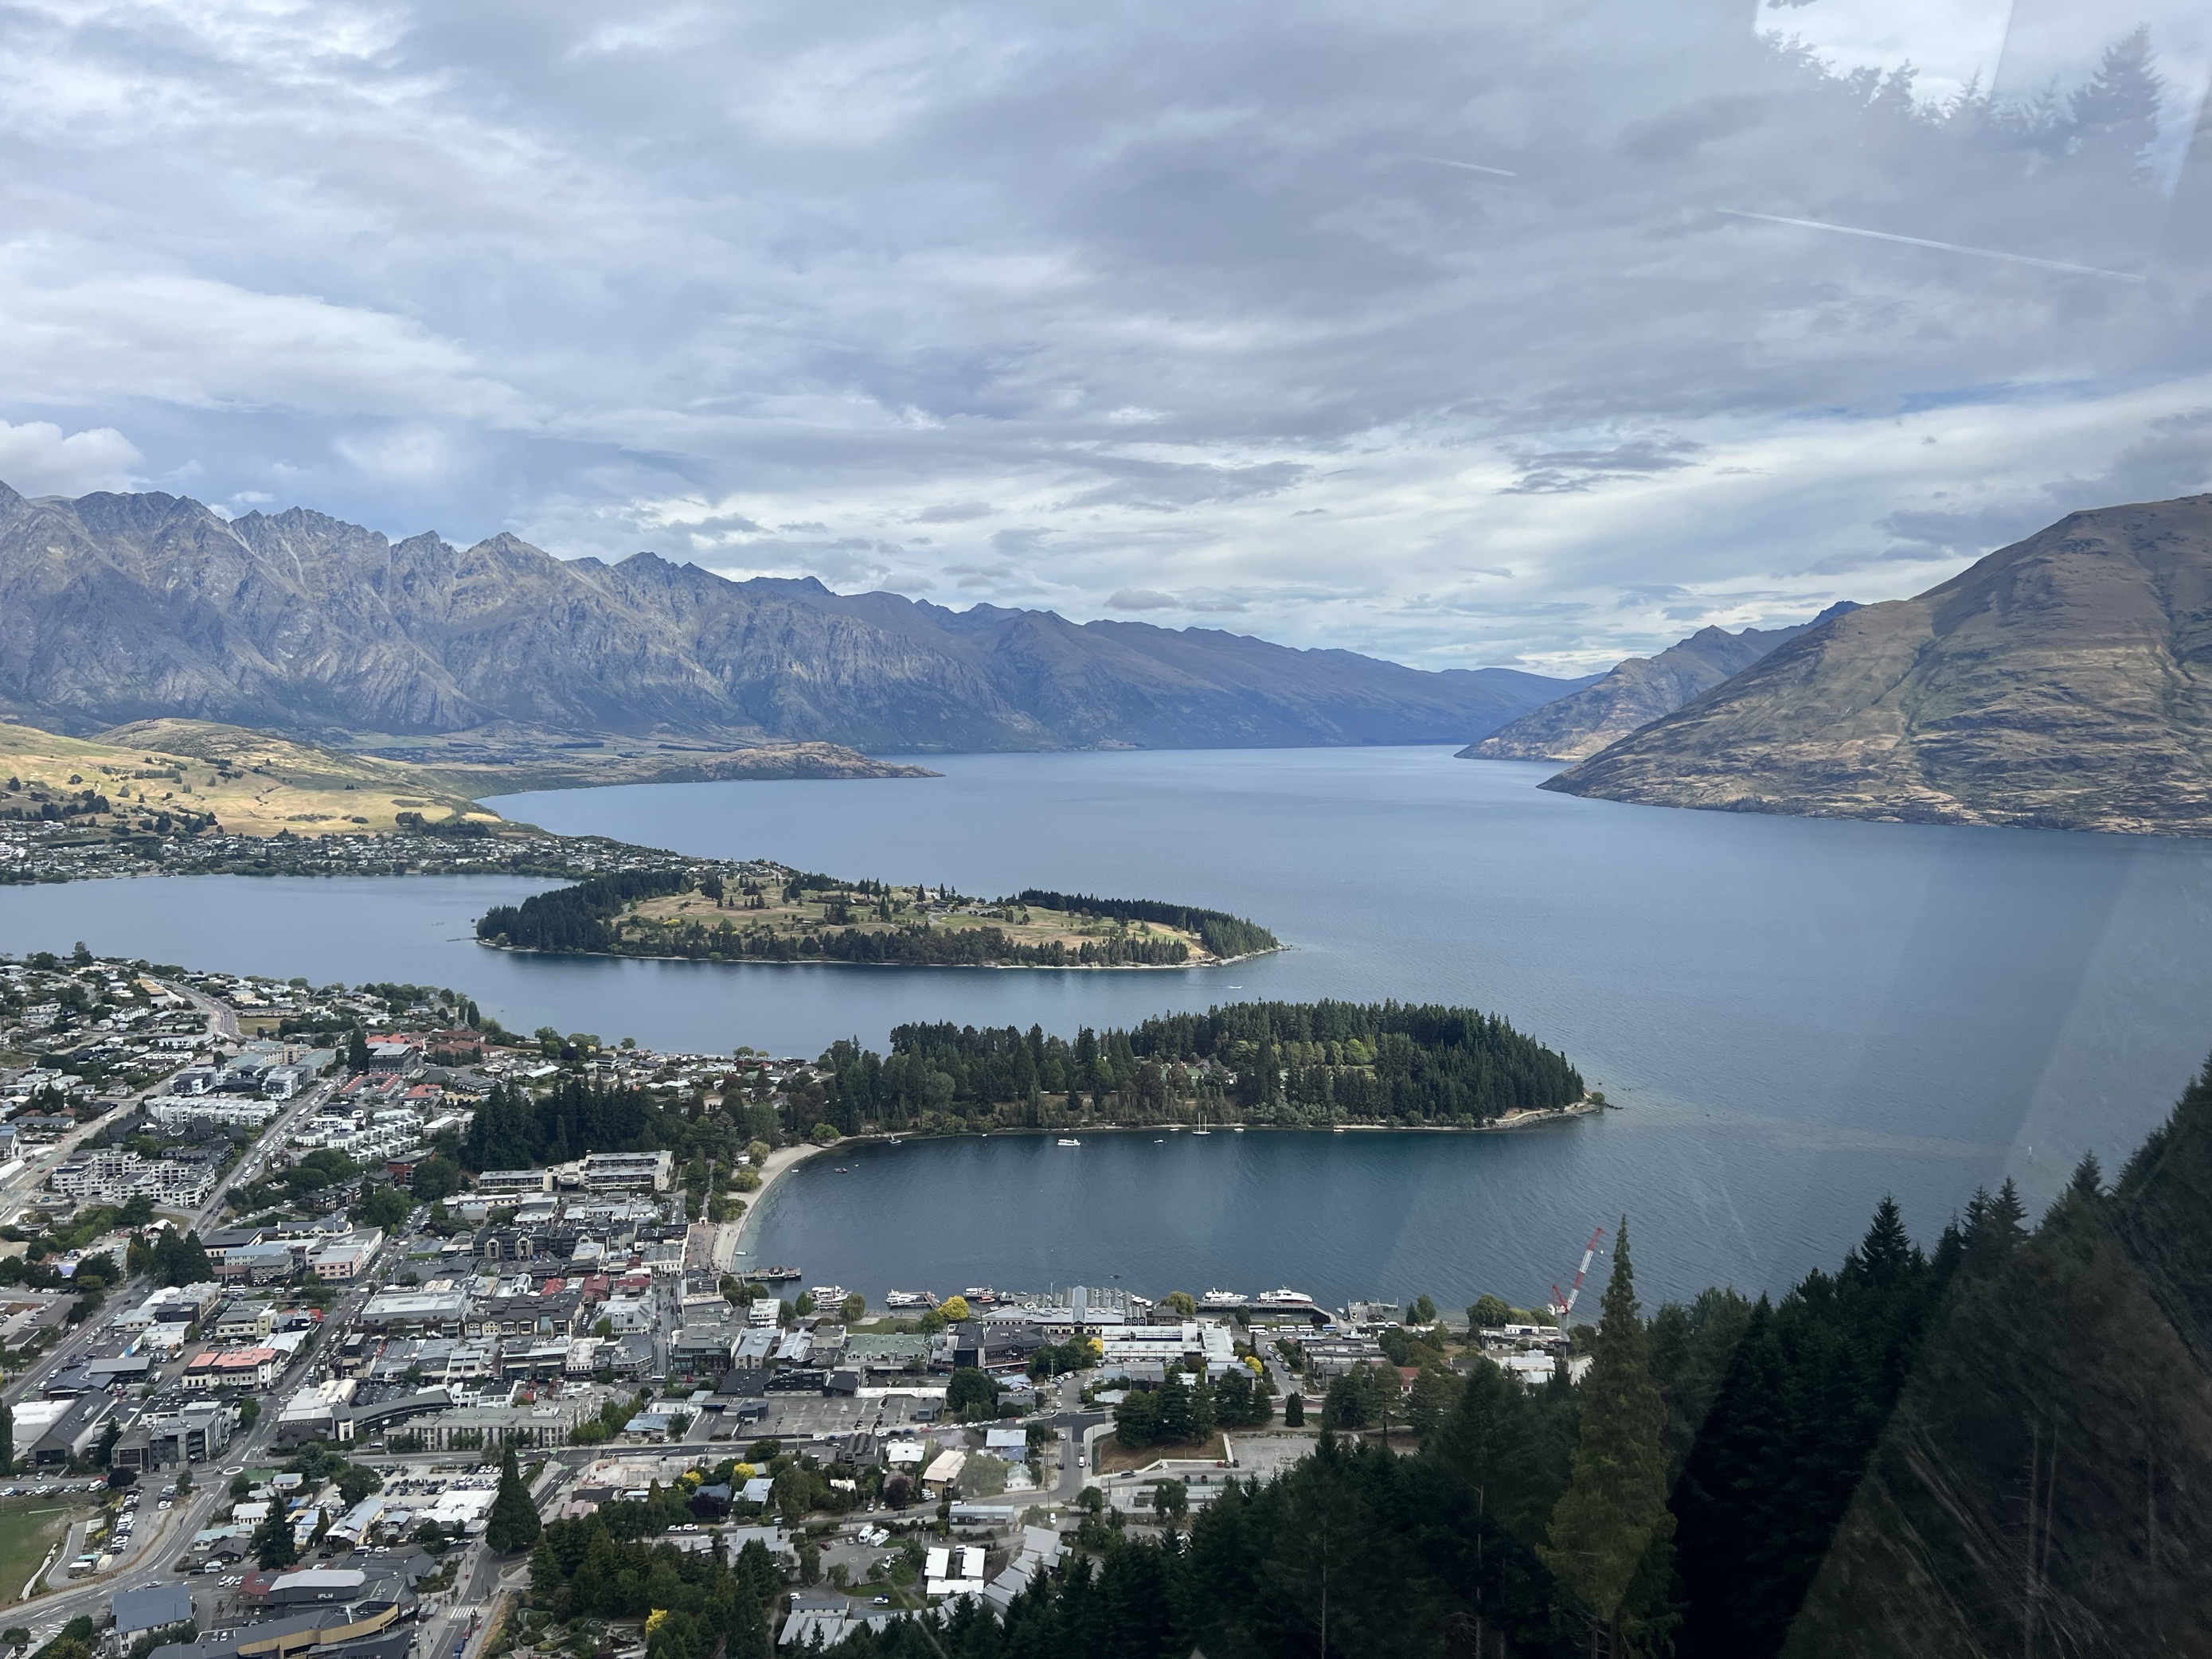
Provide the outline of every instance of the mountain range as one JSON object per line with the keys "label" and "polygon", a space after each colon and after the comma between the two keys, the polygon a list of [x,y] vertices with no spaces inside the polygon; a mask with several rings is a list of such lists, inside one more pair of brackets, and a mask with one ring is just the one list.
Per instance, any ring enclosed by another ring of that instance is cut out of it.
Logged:
{"label": "mountain range", "polygon": [[0,713],[70,732],[173,715],[317,736],[446,732],[511,726],[553,733],[712,734],[722,739],[819,740],[885,752],[1116,746],[1200,747],[1466,742],[1580,684],[1500,668],[1428,672],[1340,650],[1297,650],[1223,631],[1110,622],[1075,624],[1051,612],[979,605],[962,612],[881,592],[840,596],[811,579],[735,580],[642,552],[618,563],[558,559],[507,533],[459,550],[432,533],[400,540],[303,508],[226,520],[196,501],[155,492],[28,499],[0,484]]}
{"label": "mountain range", "polygon": [[1459,758],[1580,761],[1688,702],[1754,663],[1781,644],[1856,606],[1844,600],[1807,623],[1776,629],[1746,629],[1735,634],[1708,626],[1651,658],[1629,658],[1586,687],[1542,705],[1459,752]]}
{"label": "mountain range", "polygon": [[1725,682],[1542,786],[1565,793],[1652,804],[1809,815],[2195,835],[2212,834],[2212,495],[2078,512],[1911,599],[1867,605],[1808,629]]}

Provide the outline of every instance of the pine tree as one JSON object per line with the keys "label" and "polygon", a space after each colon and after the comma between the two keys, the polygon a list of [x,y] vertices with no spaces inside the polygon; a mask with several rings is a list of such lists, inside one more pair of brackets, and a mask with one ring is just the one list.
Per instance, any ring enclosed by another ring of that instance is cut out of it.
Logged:
{"label": "pine tree", "polygon": [[1627,1594],[1649,1551],[1667,1549],[1674,1522],[1667,1507],[1666,1462],[1662,1443],[1665,1407],[1650,1372],[1647,1334],[1635,1297],[1626,1217],[1619,1232],[1590,1370],[1580,1389],[1581,1423],[1569,1486],[1553,1510],[1548,1543],[1538,1553],[1570,1592],[1614,1659],[1626,1651]]}
{"label": "pine tree", "polygon": [[491,1549],[502,1552],[531,1549],[536,1545],[543,1531],[537,1507],[520,1474],[514,1449],[510,1445],[504,1453],[499,1487],[485,1527],[485,1540]]}
{"label": "pine tree", "polygon": [[282,1502],[271,1503],[270,1514],[258,1524],[250,1540],[258,1564],[265,1570],[293,1565],[299,1559],[291,1522],[285,1514]]}

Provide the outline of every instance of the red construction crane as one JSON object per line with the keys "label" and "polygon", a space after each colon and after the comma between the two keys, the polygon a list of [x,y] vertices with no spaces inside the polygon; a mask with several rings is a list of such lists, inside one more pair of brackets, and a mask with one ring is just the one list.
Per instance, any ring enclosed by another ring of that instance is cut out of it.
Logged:
{"label": "red construction crane", "polygon": [[1556,1283],[1553,1285],[1550,1310],[1557,1318],[1564,1332],[1604,1231],[1601,1225],[1594,1230],[1567,1293],[1563,1297]]}

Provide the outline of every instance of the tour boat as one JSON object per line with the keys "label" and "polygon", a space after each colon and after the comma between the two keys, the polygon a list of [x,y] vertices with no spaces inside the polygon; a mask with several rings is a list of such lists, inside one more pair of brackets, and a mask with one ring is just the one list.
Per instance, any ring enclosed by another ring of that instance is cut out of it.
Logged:
{"label": "tour boat", "polygon": [[1241,1293],[1216,1288],[1210,1289],[1202,1295],[1200,1300],[1202,1304],[1212,1306],[1243,1306],[1248,1299]]}
{"label": "tour boat", "polygon": [[1269,1308],[1297,1307],[1301,1308],[1310,1308],[1315,1305],[1313,1298],[1307,1293],[1285,1287],[1262,1292],[1253,1299],[1257,1306]]}
{"label": "tour boat", "polygon": [[1081,1144],[1079,1139],[1073,1137],[1060,1137],[1057,1140],[1057,1146],[1064,1147],[1079,1147]]}
{"label": "tour boat", "polygon": [[928,1293],[892,1290],[886,1292],[884,1304],[888,1308],[925,1307],[930,1304]]}

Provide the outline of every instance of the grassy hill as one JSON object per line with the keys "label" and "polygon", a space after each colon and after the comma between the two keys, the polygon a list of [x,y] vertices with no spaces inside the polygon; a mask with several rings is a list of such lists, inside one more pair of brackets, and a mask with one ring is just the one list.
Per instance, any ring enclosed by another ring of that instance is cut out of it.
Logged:
{"label": "grassy hill", "polygon": [[0,814],[64,817],[85,827],[148,831],[210,816],[225,831],[270,836],[287,830],[301,836],[393,830],[404,812],[434,822],[458,815],[495,823],[498,817],[424,771],[386,759],[349,754],[234,726],[194,720],[160,719],[116,728],[93,738],[68,737],[0,720]]}

